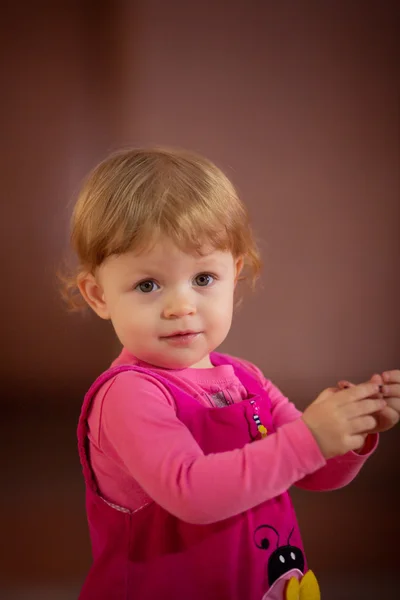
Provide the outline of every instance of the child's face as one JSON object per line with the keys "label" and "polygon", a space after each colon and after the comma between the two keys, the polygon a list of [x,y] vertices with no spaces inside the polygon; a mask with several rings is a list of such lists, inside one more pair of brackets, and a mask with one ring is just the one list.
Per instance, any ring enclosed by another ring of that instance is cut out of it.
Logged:
{"label": "child's face", "polygon": [[81,285],[81,290],[86,299],[99,316],[111,320],[120,341],[138,359],[164,368],[211,367],[209,353],[217,348],[228,334],[232,320],[234,287],[242,265],[242,259],[234,259],[231,253],[212,250],[204,256],[183,252],[167,240],[161,239],[152,250],[140,255],[130,252],[107,259],[98,270],[97,280],[91,275]]}

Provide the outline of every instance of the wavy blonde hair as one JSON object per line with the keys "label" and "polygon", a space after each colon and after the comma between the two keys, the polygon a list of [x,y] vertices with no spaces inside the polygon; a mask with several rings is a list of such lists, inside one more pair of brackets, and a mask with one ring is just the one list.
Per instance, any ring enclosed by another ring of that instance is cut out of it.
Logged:
{"label": "wavy blonde hair", "polygon": [[86,180],[76,202],[71,219],[71,244],[78,260],[77,267],[61,274],[63,296],[71,309],[79,309],[85,305],[76,284],[84,274],[93,273],[108,257],[132,250],[140,253],[151,247],[160,235],[165,235],[183,251],[200,253],[205,245],[218,250],[230,251],[235,258],[243,257],[245,266],[242,279],[249,278],[253,286],[262,267],[259,254],[250,225],[248,213],[231,182],[222,171],[206,158],[184,150],[161,148],[122,150],[111,155],[95,167]]}

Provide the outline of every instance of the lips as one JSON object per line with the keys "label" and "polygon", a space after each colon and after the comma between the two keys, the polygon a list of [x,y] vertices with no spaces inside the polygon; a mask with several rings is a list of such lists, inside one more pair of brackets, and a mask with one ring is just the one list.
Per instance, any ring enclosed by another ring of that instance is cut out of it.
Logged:
{"label": "lips", "polygon": [[162,336],[162,337],[167,339],[172,338],[184,336],[197,335],[199,332],[194,331],[190,330],[185,330],[183,331],[177,331],[173,333],[166,336]]}
{"label": "lips", "polygon": [[190,330],[185,330],[183,331],[178,331],[166,336],[161,337],[161,340],[164,340],[166,343],[175,347],[188,347],[197,340],[201,332],[197,332]]}

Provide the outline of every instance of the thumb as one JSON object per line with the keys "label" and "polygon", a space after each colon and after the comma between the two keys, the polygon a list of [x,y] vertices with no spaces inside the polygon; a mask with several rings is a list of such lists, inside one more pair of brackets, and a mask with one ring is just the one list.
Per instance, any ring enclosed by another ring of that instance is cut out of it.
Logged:
{"label": "thumb", "polygon": [[[378,374],[374,374],[370,379],[371,382],[379,384],[380,386],[383,384],[383,380],[382,376]],[[375,398],[380,398],[382,397],[381,394],[376,394],[370,397]]]}
{"label": "thumb", "polygon": [[340,389],[345,389],[356,386],[351,382],[346,380],[340,380],[338,383],[339,390]]}
{"label": "thumb", "polygon": [[371,382],[381,384],[383,383],[383,379],[381,375],[377,374],[374,374],[370,379]]}

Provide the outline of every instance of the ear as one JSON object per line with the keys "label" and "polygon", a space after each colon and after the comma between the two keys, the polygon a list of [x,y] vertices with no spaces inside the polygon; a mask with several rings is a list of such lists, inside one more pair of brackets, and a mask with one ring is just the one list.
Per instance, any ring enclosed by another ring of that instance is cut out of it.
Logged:
{"label": "ear", "polygon": [[110,316],[105,299],[103,290],[99,282],[98,282],[93,274],[87,273],[80,278],[78,282],[78,287],[83,297],[87,303],[94,311],[98,316],[104,319],[110,319]]}
{"label": "ear", "polygon": [[239,256],[235,261],[235,285],[237,284],[239,277],[244,265],[244,260],[242,256]]}

